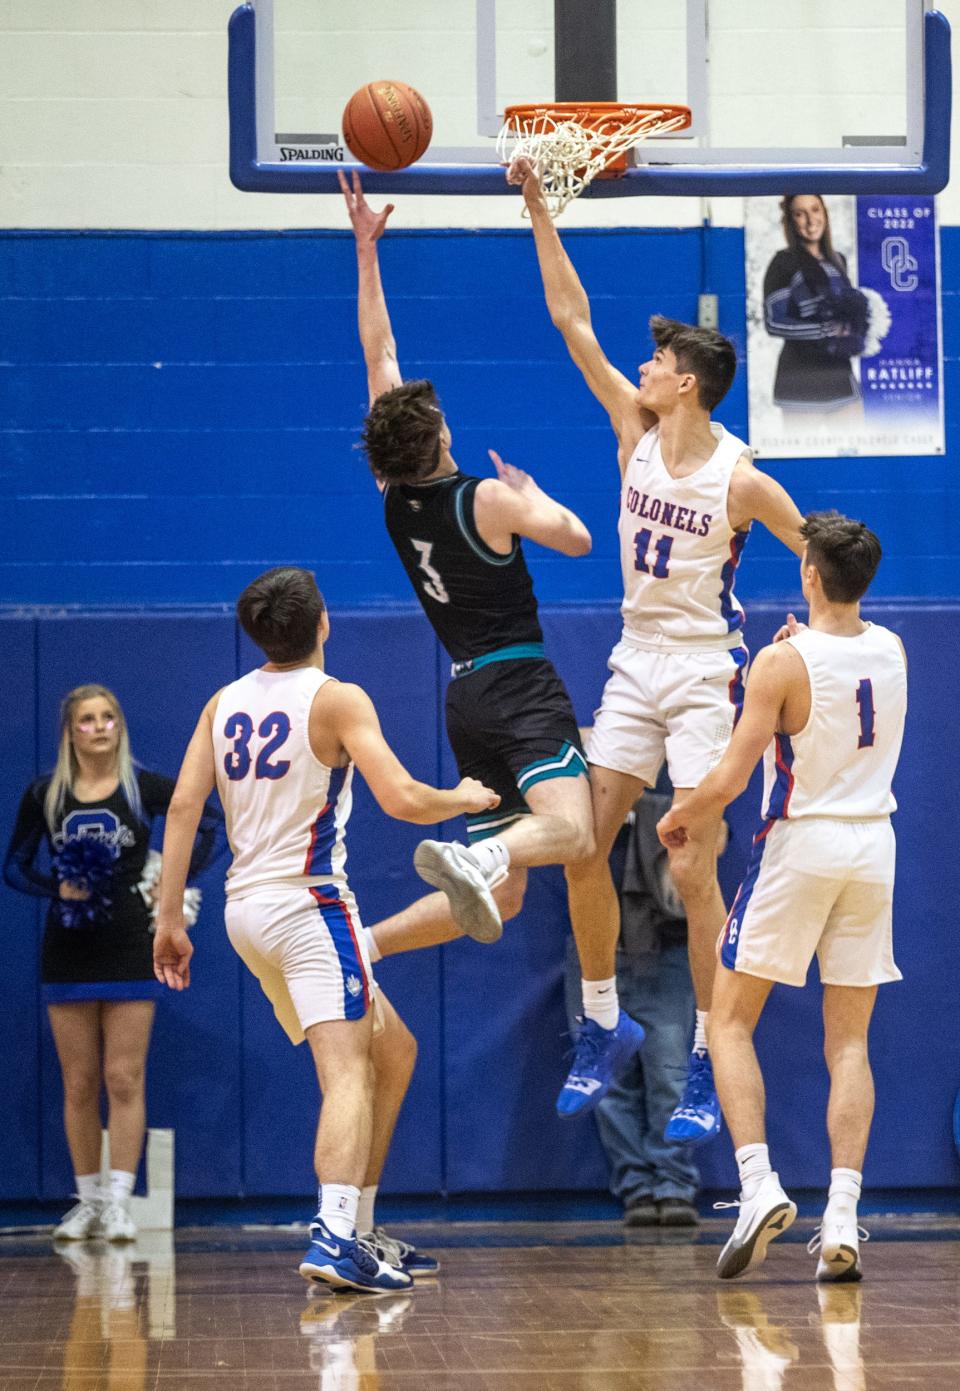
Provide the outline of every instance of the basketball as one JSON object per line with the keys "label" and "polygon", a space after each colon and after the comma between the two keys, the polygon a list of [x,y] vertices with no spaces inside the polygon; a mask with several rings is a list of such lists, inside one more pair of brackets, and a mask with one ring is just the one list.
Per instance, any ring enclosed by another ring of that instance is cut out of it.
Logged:
{"label": "basketball", "polygon": [[420,158],[429,146],[432,135],[432,115],[426,102],[419,92],[402,81],[382,80],[367,84],[352,95],[344,109],[342,127],[345,141],[352,154],[371,169],[384,172],[405,168]]}

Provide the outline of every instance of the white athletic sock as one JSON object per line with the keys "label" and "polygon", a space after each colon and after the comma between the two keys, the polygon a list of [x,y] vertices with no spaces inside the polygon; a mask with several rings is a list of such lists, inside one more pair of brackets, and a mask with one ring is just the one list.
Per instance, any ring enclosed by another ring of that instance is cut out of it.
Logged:
{"label": "white athletic sock", "polygon": [[862,1176],[860,1172],[845,1168],[834,1168],[831,1172],[831,1181],[825,1215],[848,1220],[856,1220],[858,1202],[861,1194]]}
{"label": "white athletic sock", "polygon": [[75,1175],[76,1192],[81,1201],[97,1201],[101,1197],[100,1190],[100,1174],[96,1173],[84,1175]]}
{"label": "white athletic sock", "polygon": [[352,1239],[356,1228],[357,1211],[360,1197],[360,1189],[354,1186],[338,1184],[321,1184],[319,1191],[319,1215],[321,1220],[330,1231],[346,1240]]}
{"label": "white athletic sock", "polygon": [[358,1206],[356,1224],[358,1232],[364,1235],[374,1230],[375,1224],[374,1211],[376,1198],[378,1190],[378,1185],[368,1185],[362,1189]]}
{"label": "white athletic sock", "polygon": [[611,1030],[616,1028],[619,1016],[619,1004],[616,977],[606,979],[589,981],[582,978],[581,983],[584,1017],[595,1021],[602,1029]]}
{"label": "white athletic sock", "polygon": [[769,1157],[767,1144],[754,1143],[743,1146],[735,1152],[741,1184],[741,1199],[747,1202],[755,1195],[763,1179],[772,1172]]}
{"label": "white athletic sock", "polygon": [[382,954],[378,946],[372,928],[363,928],[364,932],[370,960],[371,964],[378,962],[382,959]]}
{"label": "white athletic sock", "polygon": [[706,1031],[708,1012],[697,1008],[693,1048],[693,1052],[701,1052],[705,1054],[708,1052],[707,1035]]}
{"label": "white athletic sock", "polygon": [[126,1207],[132,1193],[136,1177],[135,1173],[111,1168],[109,1172],[109,1182],[102,1195],[106,1201]]}
{"label": "white athletic sock", "polygon": [[466,848],[468,855],[478,866],[486,879],[490,880],[499,869],[508,869],[510,864],[510,855],[509,848],[499,838],[489,838],[482,841],[474,843]]}

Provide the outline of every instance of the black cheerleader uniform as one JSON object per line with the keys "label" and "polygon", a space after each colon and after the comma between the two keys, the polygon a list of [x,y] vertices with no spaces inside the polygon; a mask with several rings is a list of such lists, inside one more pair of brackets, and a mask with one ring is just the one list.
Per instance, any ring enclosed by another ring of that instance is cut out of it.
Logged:
{"label": "black cheerleader uniform", "polygon": [[[23,796],[4,866],[4,881],[16,890],[50,900],[42,948],[41,973],[44,999],[49,1003],[101,1000],[153,999],[164,991],[152,972],[152,915],[138,887],[149,849],[152,822],[167,811],[175,785],[172,779],[140,769],[135,771],[142,803],[142,819],[132,811],[119,785],[109,797],[83,803],[68,791],[52,835],[42,812],[49,776],[35,781]],[[109,880],[91,902],[96,904],[88,921],[82,903],[59,899],[59,877],[36,864],[42,845],[54,857],[72,841],[94,839],[104,842],[113,855]],[[208,802],[200,823],[189,872],[191,877],[209,865],[223,847],[217,828],[224,822],[220,810]]]}

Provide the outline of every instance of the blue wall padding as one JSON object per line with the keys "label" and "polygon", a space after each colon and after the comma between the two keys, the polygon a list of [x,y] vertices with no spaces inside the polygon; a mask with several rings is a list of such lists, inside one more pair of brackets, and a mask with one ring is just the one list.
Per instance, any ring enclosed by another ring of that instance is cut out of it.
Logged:
{"label": "blue wall padding", "polygon": [[[421,1043],[417,1074],[401,1119],[384,1186],[392,1192],[596,1188],[604,1183],[604,1162],[592,1123],[559,1122],[552,1106],[566,1068],[561,963],[567,927],[561,871],[535,871],[526,907],[494,948],[464,942],[383,962],[377,976]],[[905,982],[882,989],[872,1037],[879,1107],[865,1176],[869,1185],[889,1187],[948,1186],[959,1178],[949,1116],[960,1077],[960,1047],[948,1028],[960,965],[954,906],[960,898],[960,864],[952,848],[951,772],[960,758],[959,726],[945,714],[946,657],[960,645],[960,606],[877,605],[868,612],[902,633],[911,662],[911,719],[898,778],[896,944]],[[242,969],[222,930],[222,864],[204,875],[204,912],[195,933],[194,981],[188,993],[162,1002],[149,1064],[150,1123],[177,1128],[177,1188],[182,1196],[310,1192],[316,1086],[305,1049],[290,1049],[252,979]],[[173,773],[206,697],[256,660],[228,615],[150,614],[6,619],[0,624],[12,697],[1,738],[7,772],[2,806],[9,826],[22,786],[54,757],[57,701],[66,688],[93,677],[115,688],[129,716],[134,750],[146,766]],[[32,901],[3,889],[7,965],[0,988],[0,1048],[18,1061],[0,1081],[7,1120],[0,1137],[0,1195],[9,1199],[66,1195],[72,1186],[60,1118],[61,1090],[48,1027],[37,1005],[37,913]],[[411,611],[334,611],[329,670],[362,682],[378,705],[384,729],[410,770],[423,779],[456,778],[442,729],[443,660],[421,614]],[[829,1167],[823,1121],[825,1086],[817,986],[776,992],[759,1034],[768,1083],[770,1143],[786,1184],[823,1186]],[[409,862],[418,837],[437,833],[386,820],[360,785],[350,835],[350,874],[367,923],[415,899],[422,887]],[[602,689],[607,654],[618,630],[616,610],[607,606],[550,606],[544,615],[548,646],[569,685],[580,721],[588,723]],[[743,868],[759,806],[758,779],[730,813],[732,836],[722,870],[728,898]],[[707,1186],[732,1186],[735,1175],[727,1137],[699,1152]],[[779,624],[784,605],[753,605],[747,638],[754,651]],[[455,822],[443,832],[463,836]]]}
{"label": "blue wall padding", "polygon": [[[0,1109],[5,1121],[0,1131],[0,1196],[6,1200],[40,1192],[41,1145],[40,1033],[41,1018],[37,952],[40,900],[3,889],[3,966],[0,1014]],[[34,776],[36,753],[35,717],[37,684],[34,623],[0,618],[0,642],[3,652],[6,719],[0,722],[0,764],[5,772],[0,784],[0,809],[5,835],[11,829],[23,791]]]}
{"label": "blue wall padding", "polygon": [[[0,236],[0,492],[6,523],[0,543],[0,596],[11,604],[149,605],[231,602],[245,581],[276,559],[323,565],[330,600],[342,606],[408,601],[408,584],[383,532],[379,501],[354,446],[367,401],[355,323],[355,261],[351,237],[345,233],[137,234],[2,232]],[[455,457],[466,471],[486,472],[489,445],[528,470],[584,516],[596,539],[593,554],[575,567],[539,552],[532,561],[538,591],[545,602],[608,602],[618,591],[618,564],[614,527],[615,449],[606,415],[585,388],[545,310],[529,228],[512,230],[392,232],[382,244],[383,269],[404,375],[434,378],[453,428]],[[960,228],[941,231],[948,446],[946,458],[770,461],[767,466],[793,493],[802,509],[828,505],[865,517],[882,535],[887,554],[878,597],[959,597],[960,554],[955,402],[960,391]],[[701,288],[718,293],[721,327],[745,350],[743,236],[736,229],[568,230],[563,236],[591,297],[597,334],[613,362],[631,377],[649,349],[645,323],[653,311],[693,320]],[[769,537],[757,535],[741,589],[745,597],[775,599],[793,586],[793,563]],[[737,433],[746,434],[746,368],[744,364],[718,418]]]}

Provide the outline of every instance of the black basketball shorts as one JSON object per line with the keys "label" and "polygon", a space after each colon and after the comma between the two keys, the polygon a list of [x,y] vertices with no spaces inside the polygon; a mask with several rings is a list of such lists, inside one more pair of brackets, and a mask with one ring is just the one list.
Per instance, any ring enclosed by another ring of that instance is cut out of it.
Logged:
{"label": "black basketball shorts", "polygon": [[520,816],[531,813],[525,795],[532,786],[552,778],[587,775],[587,766],[572,703],[552,664],[544,657],[492,662],[451,681],[446,698],[446,719],[448,736],[461,777],[474,777],[498,793],[502,801],[496,809],[467,817],[469,838],[472,842],[498,833]]}

